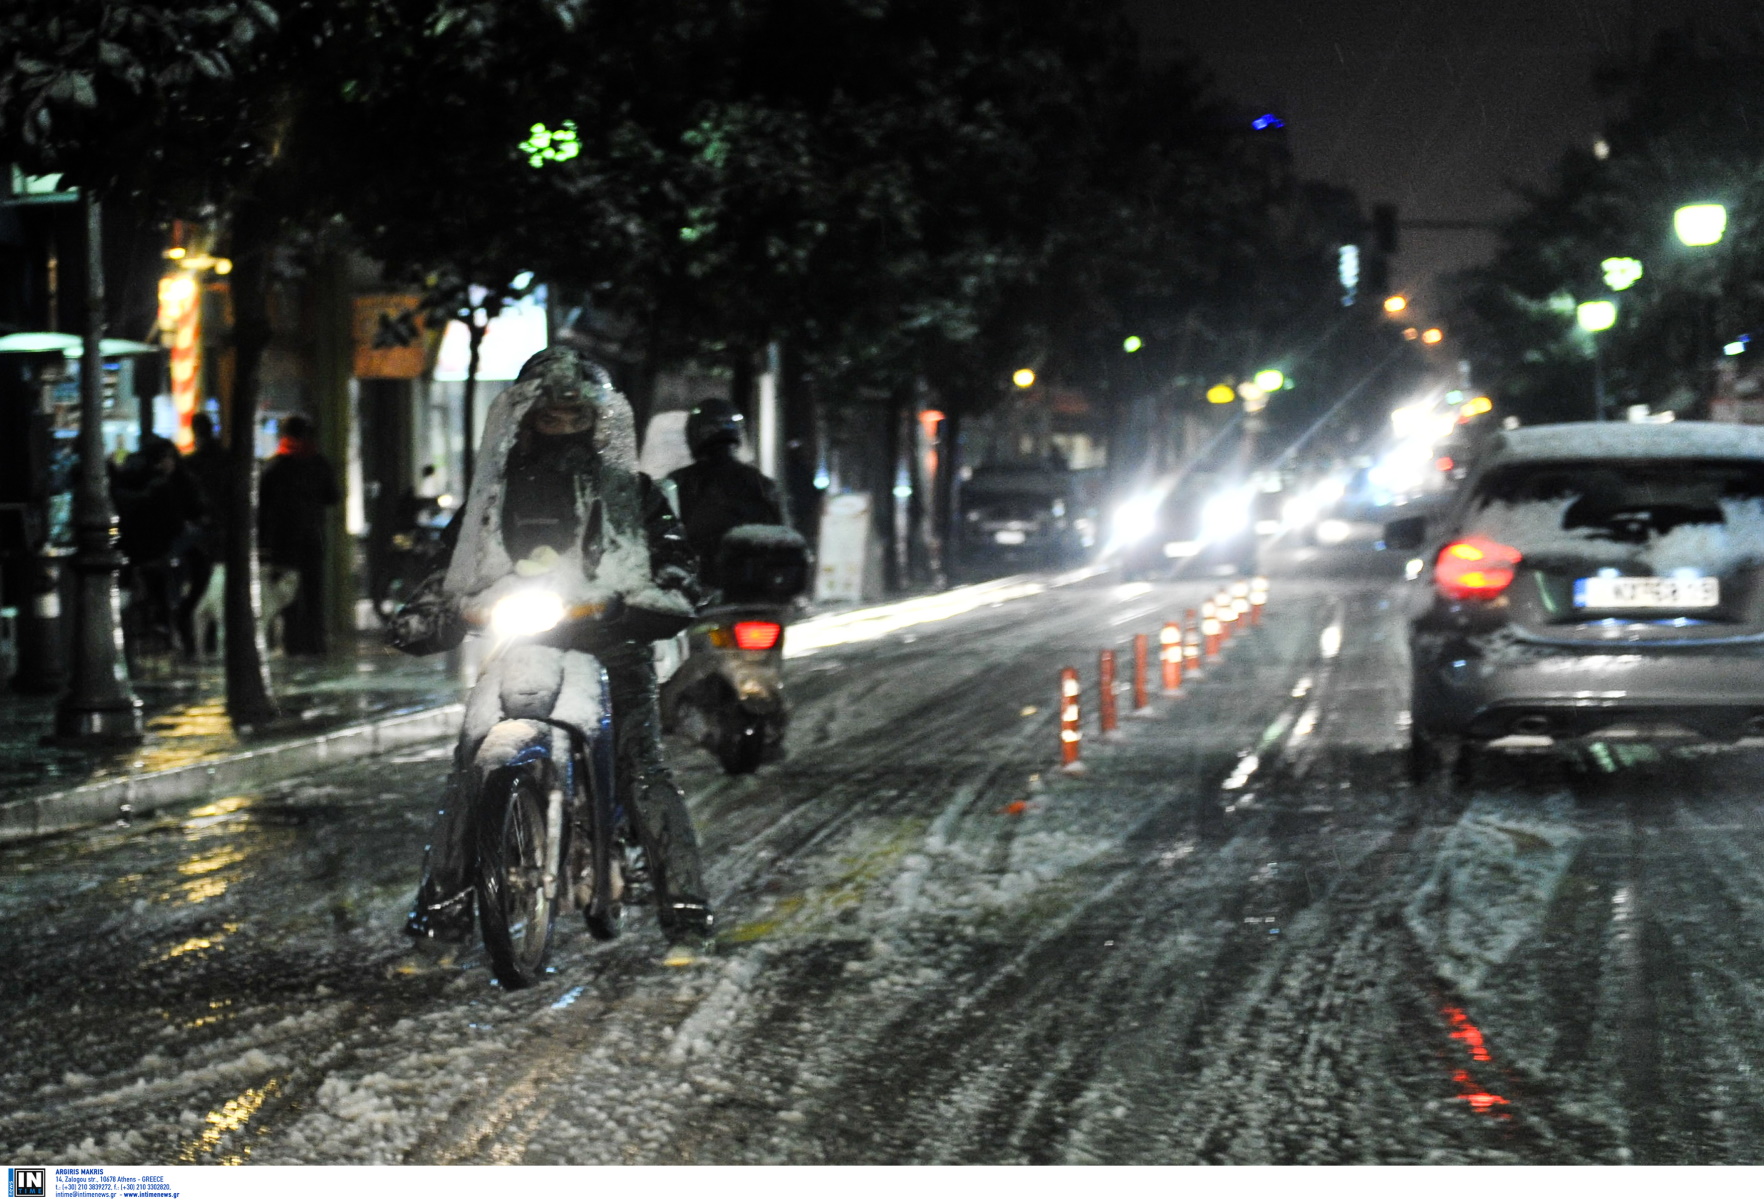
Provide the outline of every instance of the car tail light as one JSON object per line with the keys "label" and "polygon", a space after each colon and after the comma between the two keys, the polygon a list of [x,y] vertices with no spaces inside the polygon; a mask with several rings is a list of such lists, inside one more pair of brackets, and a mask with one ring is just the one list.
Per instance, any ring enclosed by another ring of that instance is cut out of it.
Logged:
{"label": "car tail light", "polygon": [[1501,594],[1514,580],[1516,566],[1522,559],[1521,553],[1515,548],[1480,537],[1470,537],[1454,541],[1440,550],[1435,567],[1435,583],[1441,594],[1452,600],[1490,600]]}
{"label": "car tail light", "polygon": [[771,650],[777,645],[782,631],[781,625],[775,622],[755,621],[745,621],[734,623],[733,632],[737,647],[744,650]]}

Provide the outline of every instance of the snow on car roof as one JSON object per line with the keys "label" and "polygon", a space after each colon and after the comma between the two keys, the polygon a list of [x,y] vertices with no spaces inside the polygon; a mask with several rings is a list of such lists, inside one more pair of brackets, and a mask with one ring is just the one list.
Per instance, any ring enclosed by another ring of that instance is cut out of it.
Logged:
{"label": "snow on car roof", "polygon": [[1486,467],[1511,463],[1594,459],[1707,458],[1764,459],[1764,428],[1723,423],[1681,421],[1663,424],[1618,422],[1554,424],[1501,432],[1492,438],[1482,464]]}

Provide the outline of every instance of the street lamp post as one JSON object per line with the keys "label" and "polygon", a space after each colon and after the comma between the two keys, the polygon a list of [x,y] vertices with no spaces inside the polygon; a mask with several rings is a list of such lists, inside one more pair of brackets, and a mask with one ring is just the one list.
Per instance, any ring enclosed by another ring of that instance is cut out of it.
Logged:
{"label": "street lamp post", "polygon": [[132,692],[123,653],[116,573],[123,562],[116,549],[117,519],[110,494],[102,432],[102,410],[104,293],[101,251],[101,209],[99,200],[88,191],[83,196],[86,237],[86,317],[80,383],[79,474],[74,501],[75,553],[71,561],[76,584],[70,688],[57,705],[54,728],[58,740],[138,742],[144,732],[140,701]]}
{"label": "street lamp post", "polygon": [[1577,323],[1589,334],[1592,350],[1593,378],[1593,390],[1596,422],[1606,420],[1606,400],[1600,348],[1598,335],[1612,327],[1617,320],[1617,305],[1611,300],[1593,300],[1580,303],[1576,308]]}
{"label": "street lamp post", "polygon": [[[1674,213],[1674,233],[1685,246],[1695,248],[1714,246],[1722,241],[1727,227],[1727,210],[1723,204],[1710,202],[1699,202],[1680,206]],[[1717,300],[1714,294],[1702,291],[1697,300],[1697,325],[1692,334],[1697,376],[1702,384],[1701,402],[1708,403],[1714,395],[1717,369],[1709,352],[1713,345]]]}

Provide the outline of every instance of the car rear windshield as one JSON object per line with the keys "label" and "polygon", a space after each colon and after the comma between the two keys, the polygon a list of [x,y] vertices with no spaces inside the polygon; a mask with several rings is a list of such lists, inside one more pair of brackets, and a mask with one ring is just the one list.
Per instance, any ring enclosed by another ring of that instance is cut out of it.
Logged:
{"label": "car rear windshield", "polygon": [[1643,550],[1660,561],[1656,566],[1700,566],[1711,570],[1740,558],[1752,563],[1764,558],[1764,464],[1713,460],[1643,460],[1520,464],[1493,472],[1480,485],[1471,505],[1476,531],[1509,543],[1530,555],[1555,550]]}

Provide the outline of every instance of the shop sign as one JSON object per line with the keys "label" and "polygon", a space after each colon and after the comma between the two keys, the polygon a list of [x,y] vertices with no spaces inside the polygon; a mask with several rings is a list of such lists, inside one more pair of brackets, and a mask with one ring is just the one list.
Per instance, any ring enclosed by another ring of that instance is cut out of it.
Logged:
{"label": "shop sign", "polygon": [[422,375],[427,365],[426,327],[421,312],[421,297],[414,294],[375,294],[355,297],[353,310],[354,376],[360,379],[415,379]]}

